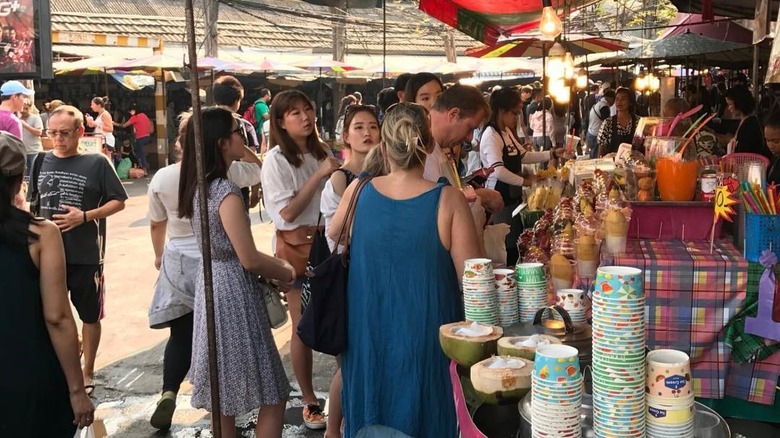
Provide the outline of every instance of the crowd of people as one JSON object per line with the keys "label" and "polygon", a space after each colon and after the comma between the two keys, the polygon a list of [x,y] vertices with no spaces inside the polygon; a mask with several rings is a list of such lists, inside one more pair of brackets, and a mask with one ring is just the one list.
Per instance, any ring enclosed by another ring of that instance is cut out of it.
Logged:
{"label": "crowd of people", "polygon": [[[512,211],[523,201],[522,189],[536,181],[532,170],[573,156],[564,146],[569,108],[555,104],[536,87],[495,87],[488,93],[463,84],[446,85],[434,74],[401,74],[392,87],[379,92],[378,107],[363,104],[361,95],[346,96],[339,111],[338,142],[347,151],[342,161],[318,134],[315,104],[302,91],[288,90],[273,95],[266,88],[242,118],[239,113],[245,90],[236,77],[222,76],[213,83],[214,105],[201,111],[203,157],[207,180],[208,218],[202,217],[195,165],[195,123],[182,116],[177,143],[180,161],[156,172],[148,189],[151,240],[159,273],[149,311],[150,328],[171,330],[165,350],[161,395],[150,421],[156,429],[170,429],[180,386],[188,374],[193,385],[192,407],[212,410],[202,242],[210,241],[219,377],[222,437],[235,436],[235,417],[259,408],[256,435],[264,437],[281,437],[284,411],[291,388],[274,341],[259,278],[272,281],[284,293],[294,328],[305,310],[302,293],[312,235],[323,231],[333,252],[350,245],[351,260],[347,291],[347,349],[335,359],[339,365],[330,385],[328,417],[315,395],[312,379],[312,352],[291,329],[290,347],[293,372],[303,395],[303,424],[312,429],[325,429],[325,437],[454,437],[458,434],[446,359],[438,346],[438,327],[464,318],[458,285],[465,259],[486,255],[481,233],[486,224],[510,223]],[[94,389],[94,365],[101,334],[106,218],[122,210],[127,196],[112,164],[104,155],[79,153],[79,140],[90,126],[103,135],[109,148],[114,126],[133,127],[139,140],[139,160],[152,133],[149,119],[132,110],[126,122],[113,122],[102,98],[92,99],[93,118],[66,104],[50,108],[45,125],[32,116],[29,89],[11,80],[0,91],[0,210],[0,268],[23,276],[4,275],[13,292],[0,324],[4,351],[19,352],[20,361],[2,366],[7,375],[44,376],[38,386],[23,378],[3,381],[5,411],[22,421],[0,425],[0,433],[10,436],[68,437],[92,421],[94,410],[88,396]],[[638,123],[637,94],[629,88],[595,87],[583,102],[591,102],[585,117],[578,118],[585,142],[594,157],[609,154],[632,137]],[[733,87],[710,110],[722,110],[739,121],[730,149],[780,155],[780,117],[770,117],[763,127],[754,113],[755,102],[745,88]],[[249,211],[261,201],[275,228],[273,256],[258,251],[251,234]],[[686,112],[696,101],[678,97],[663,104],[665,117]],[[54,150],[45,154],[28,146],[24,134],[50,137]],[[79,365],[79,343],[67,300],[68,293],[82,323],[83,366]],[[466,185],[467,176],[481,168],[493,170],[479,185]],[[347,207],[361,183],[352,222],[346,221]],[[42,411],[51,419],[50,429],[40,430]],[[780,174],[777,159],[773,157],[770,174]],[[27,203],[23,196],[25,174],[29,180]],[[19,329],[36,343],[22,342]],[[207,236],[200,225],[208,219]]]}

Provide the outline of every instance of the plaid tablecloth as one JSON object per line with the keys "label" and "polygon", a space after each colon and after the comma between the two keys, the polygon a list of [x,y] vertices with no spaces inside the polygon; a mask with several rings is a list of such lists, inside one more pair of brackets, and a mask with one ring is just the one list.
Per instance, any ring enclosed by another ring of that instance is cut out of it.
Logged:
{"label": "plaid tablecloth", "polygon": [[776,354],[761,362],[742,364],[732,363],[730,350],[724,343],[724,328],[730,319],[736,315],[744,304],[748,279],[748,263],[731,243],[717,242],[711,255],[708,242],[684,242],[677,240],[630,240],[625,255],[614,257],[603,255],[602,265],[634,266],[643,270],[646,300],[647,342],[649,349],[671,348],[687,352],[691,356],[694,388],[698,397],[719,399],[728,395],[764,404],[773,404],[780,367],[780,354]]}

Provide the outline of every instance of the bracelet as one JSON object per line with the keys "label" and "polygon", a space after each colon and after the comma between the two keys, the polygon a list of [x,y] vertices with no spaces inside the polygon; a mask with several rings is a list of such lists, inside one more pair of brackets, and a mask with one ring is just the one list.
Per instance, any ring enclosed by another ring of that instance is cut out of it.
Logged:
{"label": "bracelet", "polygon": [[85,224],[87,221],[87,212],[85,211],[83,211],[83,220]]}

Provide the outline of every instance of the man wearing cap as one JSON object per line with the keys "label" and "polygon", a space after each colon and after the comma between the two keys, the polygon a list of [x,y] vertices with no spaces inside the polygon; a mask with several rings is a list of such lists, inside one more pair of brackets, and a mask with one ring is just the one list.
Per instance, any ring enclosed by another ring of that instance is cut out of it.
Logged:
{"label": "man wearing cap", "polygon": [[33,91],[26,88],[18,81],[7,81],[0,86],[0,131],[5,131],[10,133],[21,139],[22,137],[22,125],[20,119],[16,116],[23,108],[25,98],[33,96]]}
{"label": "man wearing cap", "polygon": [[100,339],[104,299],[103,268],[106,233],[106,218],[124,209],[127,194],[112,165],[103,154],[81,154],[78,149],[79,139],[84,133],[84,118],[82,112],[73,106],[63,105],[52,111],[48,123],[47,134],[53,141],[53,150],[46,154],[37,175],[31,175],[31,180],[36,177],[40,195],[40,215],[54,222],[62,233],[67,267],[67,285],[71,300],[83,324],[84,382],[89,394],[94,388],[93,376],[95,359]]}

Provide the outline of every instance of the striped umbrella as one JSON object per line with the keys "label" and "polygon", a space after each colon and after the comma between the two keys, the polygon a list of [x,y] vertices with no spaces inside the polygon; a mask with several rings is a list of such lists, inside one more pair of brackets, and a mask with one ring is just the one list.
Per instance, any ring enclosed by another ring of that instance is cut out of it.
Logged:
{"label": "striped umbrella", "polygon": [[[556,41],[544,40],[541,35],[526,35],[493,45],[482,45],[470,48],[465,51],[467,56],[482,58],[513,57],[542,57]],[[589,54],[620,51],[628,49],[628,43],[616,39],[606,38],[585,34],[567,34],[565,40],[560,41],[566,51],[571,52],[573,56],[580,56]]]}

